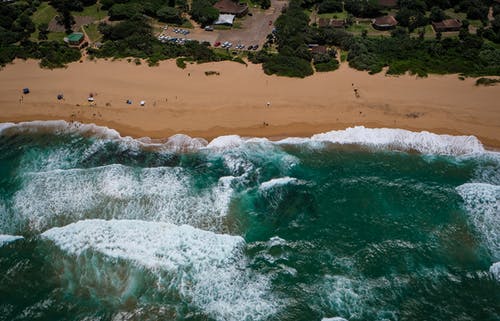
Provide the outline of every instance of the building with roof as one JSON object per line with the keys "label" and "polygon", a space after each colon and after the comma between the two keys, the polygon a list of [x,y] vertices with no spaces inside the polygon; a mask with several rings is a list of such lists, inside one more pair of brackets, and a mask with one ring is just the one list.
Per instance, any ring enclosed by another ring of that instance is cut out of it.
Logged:
{"label": "building with roof", "polygon": [[372,22],[373,27],[378,30],[389,30],[393,29],[397,26],[398,22],[395,18],[394,16],[388,15],[387,16],[383,16],[373,19]]}
{"label": "building with roof", "polygon": [[330,26],[334,28],[341,28],[345,27],[346,23],[345,20],[336,19],[332,19],[330,22]]}
{"label": "building with roof", "polygon": [[315,45],[317,46],[312,46],[310,49],[313,54],[326,54],[328,51],[327,47],[323,45]]}
{"label": "building with roof", "polygon": [[438,22],[432,22],[432,25],[436,33],[437,32],[446,32],[459,31],[462,27],[462,23],[460,20],[456,19],[448,19]]}
{"label": "building with roof", "polygon": [[68,43],[73,46],[79,46],[84,40],[84,34],[79,32],[76,32],[69,35],[64,39],[66,40],[67,38],[67,43]]}
{"label": "building with roof", "polygon": [[236,15],[230,14],[220,14],[217,20],[212,23],[215,25],[228,25],[232,26],[234,22],[235,16]]}
{"label": "building with roof", "polygon": [[214,4],[213,7],[217,9],[218,9],[221,14],[229,14],[234,15],[238,17],[242,17],[248,13],[248,5],[244,3],[238,3],[231,0],[220,0]]}
{"label": "building with roof", "polygon": [[337,19],[319,18],[317,23],[318,27],[323,28],[325,27],[342,28],[345,26],[345,21],[343,20]]}

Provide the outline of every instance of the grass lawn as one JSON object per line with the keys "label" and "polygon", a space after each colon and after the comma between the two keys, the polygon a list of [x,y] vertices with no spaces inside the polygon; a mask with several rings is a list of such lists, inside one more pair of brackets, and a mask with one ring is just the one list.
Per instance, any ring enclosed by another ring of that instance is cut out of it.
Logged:
{"label": "grass lawn", "polygon": [[92,42],[100,41],[102,39],[102,35],[98,30],[98,25],[95,23],[94,23],[84,27],[86,33]]}
{"label": "grass lawn", "polygon": [[373,28],[369,22],[360,22],[357,24],[355,23],[347,28],[346,31],[350,32],[356,35],[360,35],[365,29],[368,33],[367,36],[378,36],[383,35],[388,36],[390,35],[390,31],[380,31]]}
{"label": "grass lawn", "polygon": [[48,23],[55,17],[57,13],[56,9],[49,5],[48,2],[42,2],[35,12],[33,14],[31,18],[32,18],[33,23],[37,26],[43,23]]}
{"label": "grass lawn", "polygon": [[100,20],[106,17],[108,13],[107,10],[103,10],[101,9],[101,5],[98,3],[95,4],[91,6],[85,7],[84,6],[84,10],[80,12],[76,11],[70,12],[75,16],[88,16],[92,17],[97,20]]}
{"label": "grass lawn", "polygon": [[50,32],[48,35],[48,40],[51,41],[53,40],[62,41],[66,35],[66,33],[62,32]]}
{"label": "grass lawn", "polygon": [[346,19],[348,14],[346,11],[342,11],[344,12],[331,13],[327,13],[317,14],[318,18],[335,19]]}
{"label": "grass lawn", "polygon": [[481,27],[482,26],[482,22],[479,20],[470,20],[466,18],[466,13],[459,12],[457,13],[452,9],[448,9],[444,11],[447,17],[454,18],[461,20],[461,21],[466,20],[468,20],[469,21],[471,26],[477,27]]}

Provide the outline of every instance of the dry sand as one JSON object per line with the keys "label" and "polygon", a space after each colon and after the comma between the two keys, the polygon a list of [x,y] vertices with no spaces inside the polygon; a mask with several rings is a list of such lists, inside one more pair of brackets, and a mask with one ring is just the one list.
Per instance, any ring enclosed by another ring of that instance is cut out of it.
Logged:
{"label": "dry sand", "polygon": [[[500,148],[500,87],[476,87],[473,79],[459,80],[457,75],[433,76],[420,80],[412,76],[389,77],[381,74],[372,76],[349,68],[344,64],[335,72],[319,73],[305,79],[294,79],[264,75],[260,65],[245,65],[229,62],[188,65],[184,70],[177,68],[174,61],[163,62],[159,67],[138,66],[124,61],[100,61],[94,62],[72,63],[66,69],[48,70],[40,69],[36,61],[17,61],[0,71],[0,122],[64,119],[98,124],[116,129],[124,136],[162,138],[178,133],[210,139],[225,134],[266,137],[305,136],[321,132],[355,126],[401,128],[417,131],[424,130],[455,135],[475,135],[487,146]],[[96,106],[92,107],[87,103],[88,93],[95,93]],[[32,91],[20,102],[22,87],[29,87]],[[204,71],[218,71],[220,75],[207,76]],[[65,101],[56,100],[57,93],[64,93]],[[146,100],[146,107],[139,107],[139,100]],[[126,99],[132,99],[133,105],[126,105]],[[355,95],[354,89],[358,89],[359,97]]]}

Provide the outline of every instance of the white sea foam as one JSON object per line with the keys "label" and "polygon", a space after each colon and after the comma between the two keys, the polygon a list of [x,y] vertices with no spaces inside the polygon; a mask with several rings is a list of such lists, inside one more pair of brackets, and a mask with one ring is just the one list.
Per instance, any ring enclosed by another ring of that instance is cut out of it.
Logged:
{"label": "white sea foam", "polygon": [[291,177],[281,177],[279,178],[274,178],[268,181],[261,183],[259,187],[259,190],[264,191],[271,189],[275,187],[284,186],[290,184],[298,184],[300,181],[298,179]]}
{"label": "white sea foam", "polygon": [[20,239],[23,239],[23,236],[14,235],[10,235],[0,234],[0,247],[1,247],[9,243],[16,241]]}
{"label": "white sea foam", "polygon": [[347,319],[340,317],[332,317],[330,318],[322,318],[322,320],[320,321],[347,321]]}
{"label": "white sea foam", "polygon": [[463,199],[465,207],[469,215],[470,220],[473,225],[481,235],[482,239],[495,260],[500,260],[500,186],[481,183],[468,183],[457,187],[457,191]]}
{"label": "white sea foam", "polygon": [[326,142],[340,144],[351,144],[368,145],[386,148],[392,148],[406,150],[415,150],[421,153],[428,154],[458,155],[485,151],[480,141],[475,136],[461,136],[439,135],[425,131],[419,132],[413,132],[401,129],[377,128],[366,128],[362,126],[344,129],[313,135],[310,139],[294,138],[289,138],[276,143],[295,144],[300,144],[314,142]]}
{"label": "white sea foam", "polygon": [[[186,225],[178,226],[166,223],[126,220],[86,220],[58,228],[53,228],[43,233],[42,237],[51,240],[64,251],[77,257],[92,253],[100,253],[111,260],[116,259],[125,260],[133,266],[139,266],[158,274],[158,287],[170,289],[175,288],[181,297],[201,309],[216,320],[258,320],[268,317],[277,311],[277,304],[269,294],[270,281],[266,277],[255,275],[246,267],[248,263],[244,255],[245,242],[241,237],[219,234],[201,230]],[[91,281],[91,286],[100,288],[99,280],[107,282],[105,276],[99,275],[97,280]]]}
{"label": "white sea foam", "polygon": [[500,282],[500,262],[495,262],[497,263],[492,264],[489,270],[491,274],[496,280]]}
{"label": "white sea foam", "polygon": [[78,133],[84,135],[91,135],[95,137],[113,139],[122,138],[116,130],[105,127],[94,125],[96,124],[85,124],[77,122],[68,122],[61,120],[52,120],[50,121],[35,121],[15,123],[0,123],[0,135],[6,135],[24,133],[43,133],[50,132],[58,134],[65,134]]}
{"label": "white sea foam", "polygon": [[244,144],[245,142],[240,136],[236,135],[229,135],[225,136],[221,136],[214,139],[207,145],[207,148],[216,149],[228,149],[238,147]]}
{"label": "white sea foam", "polygon": [[[271,143],[279,145],[284,144],[307,144],[313,147],[322,147],[326,143],[363,145],[402,150],[413,150],[426,154],[459,155],[474,153],[485,153],[484,147],[475,136],[463,136],[439,135],[425,131],[419,132],[413,132],[401,129],[379,128],[366,128],[360,125],[343,130],[336,130],[314,135],[309,138],[292,137]],[[133,139],[129,137],[123,137],[115,130],[93,124],[84,124],[76,122],[61,121],[37,121],[17,123],[0,123],[0,135],[7,135],[13,133],[53,132],[58,133],[79,133],[83,135],[90,135],[102,138],[120,140],[126,143],[150,147],[155,147],[180,151],[204,148],[219,150],[226,150],[239,147],[247,143],[262,144],[270,144],[269,140],[265,138],[243,138],[237,135],[220,136],[207,143],[204,139],[194,138],[184,135],[175,135],[165,140],[155,140],[148,138]]]}
{"label": "white sea foam", "polygon": [[37,231],[82,219],[99,217],[109,219],[114,218],[143,219],[167,222],[178,224],[188,224],[218,231],[222,230],[223,219],[227,213],[233,191],[232,184],[233,177],[222,177],[215,183],[203,189],[195,189],[192,175],[182,168],[161,167],[138,169],[120,165],[110,165],[89,169],[56,170],[24,175],[21,189],[13,197],[13,209],[19,219],[25,223],[30,230]]}

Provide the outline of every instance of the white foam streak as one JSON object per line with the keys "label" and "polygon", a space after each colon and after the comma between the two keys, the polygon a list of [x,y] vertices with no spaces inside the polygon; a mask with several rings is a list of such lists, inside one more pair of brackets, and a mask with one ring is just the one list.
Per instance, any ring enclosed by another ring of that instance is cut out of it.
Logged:
{"label": "white foam streak", "polygon": [[495,260],[500,260],[500,186],[481,183],[468,183],[457,187],[457,191],[463,199],[465,207],[469,215],[470,221],[480,234],[486,246],[487,246]]}
{"label": "white foam streak", "polygon": [[338,144],[351,144],[375,146],[385,148],[392,148],[404,150],[414,150],[426,154],[459,155],[480,152],[484,152],[484,148],[478,139],[473,136],[462,136],[440,135],[425,131],[419,132],[413,132],[401,129],[379,128],[366,128],[362,126],[361,126],[314,135],[309,139],[296,140],[288,139],[281,141],[281,143],[292,143],[326,142]]}
{"label": "white foam streak", "polygon": [[14,196],[13,209],[19,218],[28,225],[29,230],[42,231],[48,228],[87,218],[106,218],[143,219],[182,224],[188,224],[214,230],[221,230],[224,217],[227,213],[233,190],[231,186],[233,177],[221,177],[217,183],[201,190],[193,189],[193,177],[182,168],[163,167],[136,169],[120,165],[110,165],[89,169],[54,170],[45,172],[28,174],[23,177],[23,186]]}
{"label": "white foam streak", "polygon": [[[42,237],[51,240],[64,251],[77,256],[82,255],[86,252],[97,252],[114,259],[121,259],[155,272],[169,274],[169,284],[161,284],[161,279],[159,285],[168,288],[176,287],[179,294],[217,320],[259,320],[274,313],[277,307],[268,295],[269,279],[253,275],[246,267],[247,263],[243,253],[245,242],[240,236],[223,235],[201,230],[185,225],[180,226],[164,223],[129,220],[85,220],[59,228],[53,228],[43,233]],[[93,286],[99,287],[99,283]]]}
{"label": "white foam streak", "polygon": [[179,134],[163,140],[157,140],[146,138],[135,139],[128,137],[123,137],[115,130],[93,124],[84,124],[59,120],[57,121],[37,121],[17,123],[0,123],[0,135],[23,133],[50,132],[61,133],[78,133],[84,136],[89,135],[107,139],[121,140],[125,143],[148,147],[178,151],[185,151],[202,149],[206,148],[216,150],[228,150],[240,147],[248,143],[259,144],[292,144],[296,145],[307,144],[312,147],[322,147],[325,143],[362,145],[401,150],[412,150],[426,154],[461,155],[475,153],[484,153],[485,149],[479,140],[474,136],[463,136],[439,135],[425,131],[415,132],[401,129],[381,128],[367,128],[360,126],[313,135],[309,138],[303,138],[293,137],[274,142],[270,142],[267,138],[243,138],[237,135],[230,135],[217,137],[207,144],[206,140],[199,138],[192,138],[186,135]]}
{"label": "white foam streak", "polygon": [[493,277],[494,278],[498,281],[500,282],[500,262],[495,262],[497,263],[492,264],[489,270],[489,271]]}
{"label": "white foam streak", "polygon": [[14,235],[10,235],[0,234],[0,247],[1,247],[7,244],[18,240],[23,239],[23,236]]}
{"label": "white foam streak", "polygon": [[298,179],[291,177],[281,177],[279,178],[275,178],[268,181],[264,182],[259,186],[259,190],[264,191],[271,189],[275,187],[284,186],[290,184],[296,184],[300,181]]}

